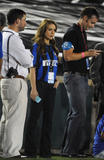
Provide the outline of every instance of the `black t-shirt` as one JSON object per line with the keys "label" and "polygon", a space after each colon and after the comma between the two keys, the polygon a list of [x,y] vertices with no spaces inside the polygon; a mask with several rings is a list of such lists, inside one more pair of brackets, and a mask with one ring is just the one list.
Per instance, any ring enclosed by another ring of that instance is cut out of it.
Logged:
{"label": "black t-shirt", "polygon": [[[74,47],[74,51],[73,52],[77,54],[78,53],[83,52],[87,50],[86,47],[87,49],[87,39],[85,31],[83,31],[83,36],[82,34],[80,26],[76,24],[73,24],[73,26],[69,28],[65,35],[64,34],[63,42],[71,42]],[[64,65],[63,63],[64,68],[64,72],[69,71],[77,72],[86,73],[88,72],[86,64],[86,58],[83,58],[83,59],[75,61],[64,61]],[[83,37],[84,34],[84,39]]]}

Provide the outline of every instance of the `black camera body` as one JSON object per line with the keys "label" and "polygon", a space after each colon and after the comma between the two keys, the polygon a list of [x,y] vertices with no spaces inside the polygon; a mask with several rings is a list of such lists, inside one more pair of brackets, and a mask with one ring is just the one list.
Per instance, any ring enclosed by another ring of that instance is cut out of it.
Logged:
{"label": "black camera body", "polygon": [[9,78],[13,77],[17,77],[15,76],[19,74],[18,73],[17,69],[15,69],[12,67],[10,67],[8,71],[6,76]]}

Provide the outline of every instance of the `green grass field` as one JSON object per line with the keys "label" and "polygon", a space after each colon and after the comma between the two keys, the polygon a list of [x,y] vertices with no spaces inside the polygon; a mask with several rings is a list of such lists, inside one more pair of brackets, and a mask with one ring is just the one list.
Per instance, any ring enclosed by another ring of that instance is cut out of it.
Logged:
{"label": "green grass field", "polygon": [[[95,160],[95,158],[73,158],[59,157],[60,156],[54,157],[54,156],[51,158],[22,158],[23,160]],[[0,158],[0,160],[5,160],[3,159],[8,160],[4,158]],[[13,158],[7,158],[10,160],[10,159],[13,160]],[[97,159],[96,157],[96,160],[100,160],[102,159]],[[16,158],[14,159],[16,160]],[[18,157],[18,159],[19,159],[19,158]],[[21,159],[21,158],[20,158],[20,159]]]}
{"label": "green grass field", "polygon": [[[59,157],[53,157],[51,158],[37,158],[36,160],[94,160],[96,158],[73,158]],[[32,159],[32,158],[30,159],[30,160]],[[33,158],[34,159],[35,160],[35,158]],[[97,158],[96,160],[98,160]],[[28,159],[28,160],[29,160],[29,159]]]}

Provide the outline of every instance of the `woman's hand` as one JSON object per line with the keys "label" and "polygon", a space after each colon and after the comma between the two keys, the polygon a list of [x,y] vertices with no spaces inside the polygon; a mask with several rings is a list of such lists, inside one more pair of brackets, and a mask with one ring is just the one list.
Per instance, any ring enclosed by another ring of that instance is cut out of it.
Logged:
{"label": "woman's hand", "polygon": [[36,96],[38,96],[38,93],[36,89],[32,89],[30,93],[30,96],[33,101],[35,101]]}
{"label": "woman's hand", "polygon": [[59,84],[59,80],[56,80],[54,85],[53,88],[57,88]]}

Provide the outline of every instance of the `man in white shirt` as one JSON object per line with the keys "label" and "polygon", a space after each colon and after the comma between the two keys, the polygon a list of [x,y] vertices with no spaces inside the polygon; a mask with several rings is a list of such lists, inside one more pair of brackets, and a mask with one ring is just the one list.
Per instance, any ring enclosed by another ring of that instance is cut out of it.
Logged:
{"label": "man in white shirt", "polygon": [[25,48],[22,41],[19,36],[18,32],[23,30],[26,25],[26,14],[23,10],[19,9],[12,9],[8,12],[7,16],[8,24],[8,28],[4,28],[3,33],[3,61],[1,73],[3,78],[2,77],[1,84],[1,96],[3,104],[3,111],[1,120],[0,135],[0,156],[4,158],[15,157],[20,157],[20,152],[19,152],[21,148],[23,139],[23,135],[24,125],[27,107],[27,85],[26,78],[28,74],[28,68],[34,67],[33,66],[33,57],[30,51],[26,49]]}

